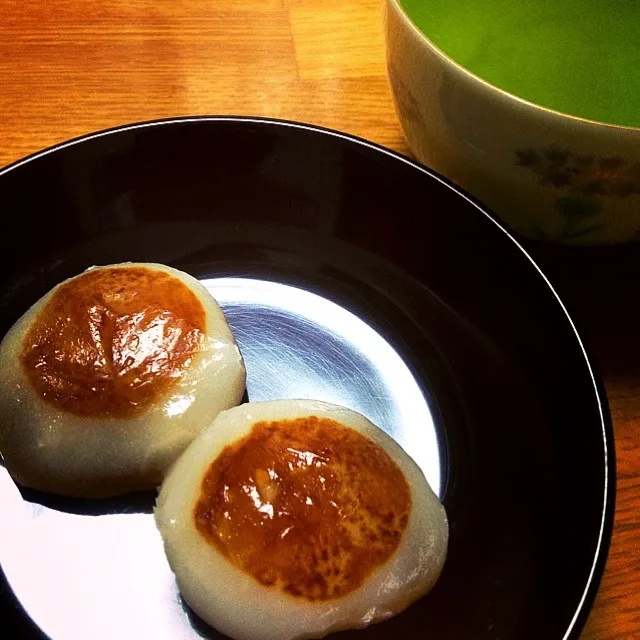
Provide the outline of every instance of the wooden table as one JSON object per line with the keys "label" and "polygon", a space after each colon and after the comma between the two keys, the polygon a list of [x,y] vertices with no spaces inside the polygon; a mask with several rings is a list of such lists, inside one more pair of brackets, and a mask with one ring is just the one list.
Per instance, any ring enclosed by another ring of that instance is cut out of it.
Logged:
{"label": "wooden table", "polygon": [[[385,71],[381,17],[382,0],[146,0],[58,1],[0,0],[0,167],[49,145],[92,131],[134,121],[191,114],[250,114],[299,120],[347,131],[408,154],[393,107]],[[640,247],[602,255],[601,267],[583,258],[572,271],[559,270],[557,278],[595,350],[607,386],[615,428],[618,463],[618,493],[614,537],[601,589],[583,637],[588,640],[628,640],[640,637],[640,300],[636,302],[640,272]],[[549,269],[558,267],[551,259]]]}

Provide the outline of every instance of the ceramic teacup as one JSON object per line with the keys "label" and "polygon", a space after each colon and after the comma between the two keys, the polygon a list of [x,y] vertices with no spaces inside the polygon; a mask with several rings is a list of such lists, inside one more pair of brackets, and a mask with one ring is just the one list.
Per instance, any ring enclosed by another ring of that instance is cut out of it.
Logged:
{"label": "ceramic teacup", "polygon": [[535,105],[492,85],[465,69],[433,44],[412,22],[398,0],[386,0],[385,22],[388,72],[400,121],[410,148],[420,161],[452,180],[480,200],[516,232],[532,238],[574,244],[611,244],[640,239],[640,129],[601,123],[568,115]]}

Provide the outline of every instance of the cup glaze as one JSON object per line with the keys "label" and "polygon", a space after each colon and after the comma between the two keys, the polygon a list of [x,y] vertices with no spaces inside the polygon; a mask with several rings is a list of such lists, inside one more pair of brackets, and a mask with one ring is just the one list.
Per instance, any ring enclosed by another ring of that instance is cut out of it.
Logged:
{"label": "cup glaze", "polygon": [[563,114],[530,103],[489,84],[459,65],[440,50],[416,27],[397,0],[385,0],[385,23],[387,68],[398,115],[410,149],[421,162],[449,178],[484,203],[515,232],[535,239],[583,245],[614,244],[640,239],[640,129],[599,123]]}

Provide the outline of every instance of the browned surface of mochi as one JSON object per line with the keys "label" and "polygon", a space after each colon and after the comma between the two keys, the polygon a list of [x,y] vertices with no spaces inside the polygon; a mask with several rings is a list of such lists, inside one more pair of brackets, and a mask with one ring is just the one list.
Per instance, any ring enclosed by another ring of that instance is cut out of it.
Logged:
{"label": "browned surface of mochi", "polygon": [[195,294],[181,281],[170,273],[139,266],[92,269],[60,286],[41,310],[25,338],[21,355],[21,363],[32,388],[49,404],[78,416],[127,418],[137,414],[150,406],[179,379],[198,350],[206,327],[205,309]]}
{"label": "browned surface of mochi", "polygon": [[265,586],[311,601],[329,600],[342,597],[358,588],[377,567],[385,563],[396,549],[406,528],[411,508],[409,485],[399,467],[381,447],[356,431],[329,418],[312,417],[256,423],[248,435],[225,447],[208,468],[202,480],[201,492],[193,512],[196,529],[231,562]]}

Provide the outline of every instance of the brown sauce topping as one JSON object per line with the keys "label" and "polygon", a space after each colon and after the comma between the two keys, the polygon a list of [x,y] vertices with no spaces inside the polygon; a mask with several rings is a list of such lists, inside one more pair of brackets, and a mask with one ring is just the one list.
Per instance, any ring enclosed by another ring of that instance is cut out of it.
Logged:
{"label": "brown sauce topping", "polygon": [[373,570],[387,561],[396,549],[406,528],[411,507],[409,487],[401,470],[383,449],[363,435],[332,420],[312,416],[307,418],[256,423],[248,435],[225,448],[209,467],[203,479],[200,496],[194,511],[195,524],[199,532],[230,561],[262,584],[311,601],[340,598],[359,587]]}
{"label": "brown sauce topping", "polygon": [[21,356],[22,365],[33,388],[48,403],[78,416],[130,417],[145,409],[169,389],[182,376],[187,365],[199,349],[205,329],[205,311],[200,301],[188,287],[172,274],[144,267],[105,267],[89,271],[60,286],[40,312],[26,336]]}

